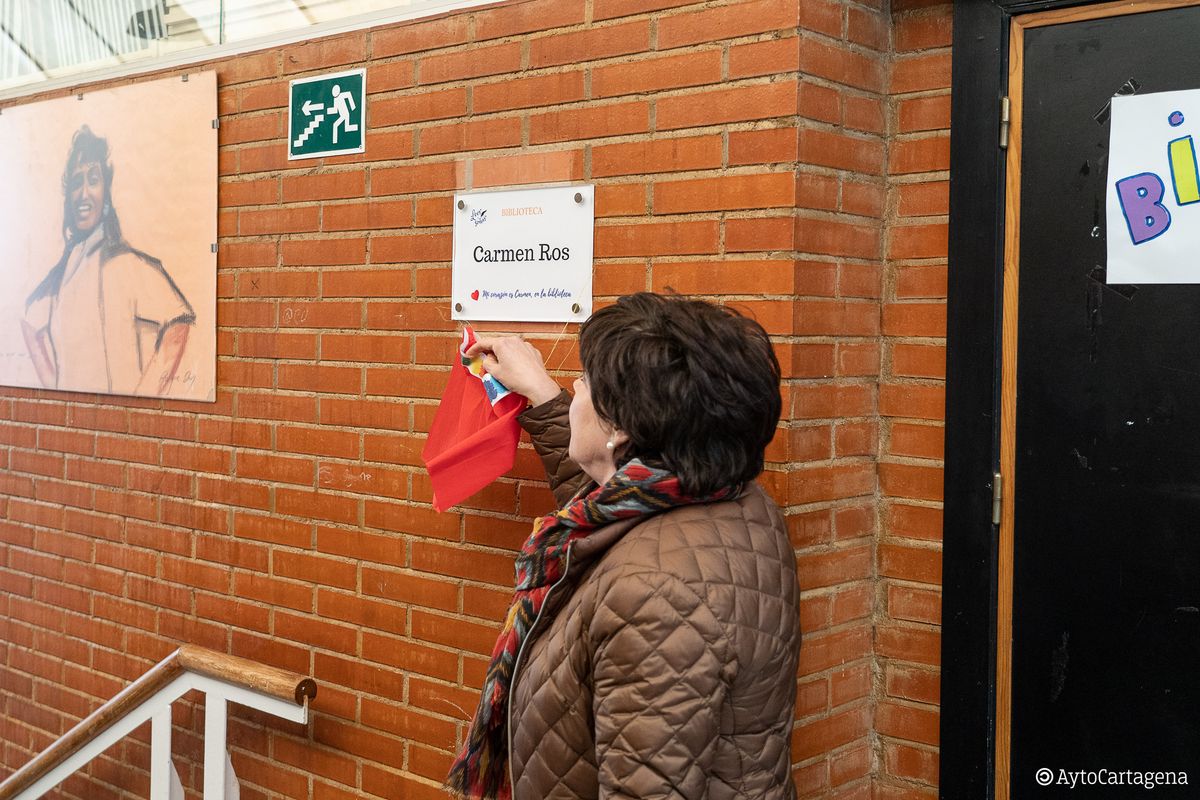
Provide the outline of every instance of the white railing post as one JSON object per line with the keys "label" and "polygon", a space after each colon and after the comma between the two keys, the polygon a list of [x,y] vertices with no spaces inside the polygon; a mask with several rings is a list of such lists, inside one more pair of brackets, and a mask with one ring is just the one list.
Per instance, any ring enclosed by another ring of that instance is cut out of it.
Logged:
{"label": "white railing post", "polygon": [[225,800],[226,775],[227,702],[225,696],[212,692],[207,692],[205,703],[205,723],[203,800]]}
{"label": "white railing post", "polygon": [[169,704],[154,713],[152,719],[151,742],[151,767],[150,796],[151,800],[170,800],[172,762],[171,758],[172,720],[171,705]]}

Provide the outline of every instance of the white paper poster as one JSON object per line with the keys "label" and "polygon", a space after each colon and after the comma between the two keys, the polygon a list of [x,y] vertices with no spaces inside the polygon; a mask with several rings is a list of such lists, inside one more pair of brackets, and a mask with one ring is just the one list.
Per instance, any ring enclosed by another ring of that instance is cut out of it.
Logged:
{"label": "white paper poster", "polygon": [[1200,135],[1200,89],[1113,97],[1106,204],[1107,238],[1107,282],[1111,284],[1200,283],[1200,181],[1194,136]]}
{"label": "white paper poster", "polygon": [[453,320],[547,321],[582,321],[591,314],[594,212],[594,186],[587,185],[461,194],[455,195],[451,300]]}

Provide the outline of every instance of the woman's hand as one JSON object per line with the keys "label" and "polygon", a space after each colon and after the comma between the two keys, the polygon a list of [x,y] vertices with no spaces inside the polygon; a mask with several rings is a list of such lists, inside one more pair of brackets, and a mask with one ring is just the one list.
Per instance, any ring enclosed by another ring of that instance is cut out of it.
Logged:
{"label": "woman's hand", "polygon": [[526,397],[534,405],[539,405],[557,396],[561,390],[559,386],[549,375],[545,369],[540,352],[532,345],[518,337],[480,338],[466,351],[467,358],[483,353],[483,368],[509,389]]}

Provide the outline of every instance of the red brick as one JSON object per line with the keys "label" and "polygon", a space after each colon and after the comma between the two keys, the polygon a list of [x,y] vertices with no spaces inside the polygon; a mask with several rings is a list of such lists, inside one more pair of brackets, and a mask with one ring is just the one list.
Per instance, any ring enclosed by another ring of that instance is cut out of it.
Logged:
{"label": "red brick", "polygon": [[318,206],[307,206],[258,210],[243,210],[239,212],[239,232],[244,235],[294,233],[311,231],[317,228],[320,210]]}
{"label": "red brick", "polygon": [[803,335],[868,336],[877,335],[879,331],[879,314],[877,305],[865,302],[848,302],[837,300],[798,300],[795,304],[796,332]]}
{"label": "red brick", "polygon": [[892,370],[894,375],[908,377],[945,378],[945,347],[937,346],[896,343],[892,351]]}
{"label": "red brick", "polygon": [[886,132],[885,114],[882,100],[872,96],[865,97],[850,95],[845,97],[843,111],[843,121],[845,126],[854,130],[882,135]]}
{"label": "red brick", "polygon": [[284,265],[302,265],[306,266],[321,265],[350,265],[366,263],[366,240],[362,238],[340,238],[342,239],[289,240],[282,242],[282,261]]}
{"label": "red brick", "polygon": [[599,226],[595,230],[594,251],[596,257],[704,254],[717,252],[718,240],[717,223],[706,221],[687,221],[671,223],[627,224]]}
{"label": "red brick", "polygon": [[797,85],[793,80],[706,91],[666,97],[656,103],[656,125],[659,130],[715,125],[727,122],[755,120],[795,115],[797,107]]}
{"label": "red brick", "polygon": [[896,140],[892,142],[889,154],[889,173],[894,175],[934,171],[949,170],[949,135],[940,134],[920,138]]}
{"label": "red brick", "polygon": [[695,0],[594,0],[593,18],[599,20],[644,13],[652,11],[692,4]]}
{"label": "red brick", "polygon": [[360,170],[327,173],[286,176],[282,179],[283,202],[288,203],[292,202],[357,197],[365,193],[365,172]]}
{"label": "red brick", "polygon": [[898,184],[893,190],[897,197],[897,210],[900,215],[908,217],[948,214],[948,181],[928,182]]}
{"label": "red brick", "polygon": [[280,195],[279,180],[275,178],[254,180],[246,180],[234,182],[223,182],[219,184],[218,195],[218,203],[220,207],[225,208],[231,206],[272,204],[279,202]]}
{"label": "red brick", "polygon": [[915,499],[941,501],[943,494],[943,473],[940,467],[921,466],[896,463],[884,463],[879,466],[880,485],[883,492],[890,496],[903,497]]}
{"label": "red brick", "polygon": [[896,15],[895,22],[894,32],[896,52],[923,50],[950,46],[952,37],[952,18],[949,6],[941,6],[927,11]]}
{"label": "red brick", "polygon": [[802,556],[798,559],[798,568],[801,584],[808,590],[845,583],[849,581],[869,579],[871,575],[871,566],[872,556],[870,547],[856,547],[831,552]]}
{"label": "red brick", "polygon": [[895,59],[891,74],[891,92],[896,94],[950,88],[951,58],[948,52],[930,54],[924,53],[913,56],[899,56]]}
{"label": "red brick", "polygon": [[715,261],[658,263],[653,267],[652,284],[655,291],[672,291],[682,294],[747,294],[753,286],[753,292],[766,295],[781,294],[791,294],[793,266],[789,261],[730,259]]}
{"label": "red brick", "polygon": [[940,697],[940,680],[938,672],[913,666],[888,663],[886,671],[885,681],[886,693],[890,696],[930,704],[938,704]]}
{"label": "red brick", "polygon": [[506,156],[476,159],[473,166],[475,187],[487,187],[516,184],[580,180],[583,176],[583,151],[578,149],[528,153]]}
{"label": "red brick", "polygon": [[[522,121],[518,116],[509,118],[473,120],[465,122],[457,122],[444,126],[427,128],[421,133],[420,147],[423,155],[510,147],[520,144],[522,136]],[[476,99],[477,106],[479,94],[477,90]]]}
{"label": "red brick", "polygon": [[638,20],[633,22],[575,31],[556,31],[550,35],[531,39],[529,45],[529,64],[531,68],[581,63],[597,59],[639,52],[649,49],[649,20]]}
{"label": "red brick", "polygon": [[881,141],[871,137],[847,136],[842,134],[809,128],[799,130],[799,158],[806,163],[878,175],[882,170],[884,149]]}
{"label": "red brick", "polygon": [[460,188],[464,185],[463,164],[457,161],[442,161],[436,162],[390,168],[376,168],[371,171],[371,194],[375,196],[395,194],[407,194]]}
{"label": "red brick", "polygon": [[938,754],[936,750],[922,749],[899,743],[888,742],[884,749],[885,756],[884,763],[889,775],[917,781],[936,787],[938,779]]}
{"label": "red brick", "polygon": [[795,73],[799,68],[799,38],[784,38],[729,47],[729,66],[728,79],[734,79],[781,73]]}
{"label": "red brick", "polygon": [[946,333],[946,307],[944,303],[894,303],[883,306],[883,331],[885,335],[894,336],[944,337]]}
{"label": "red brick", "polygon": [[834,500],[871,494],[875,489],[875,472],[869,463],[828,466],[795,468],[789,474],[789,499],[791,503],[801,504]]}
{"label": "red brick", "polygon": [[585,5],[583,0],[532,0],[525,2],[482,11],[475,14],[475,39],[482,40],[575,25],[583,22],[585,17]]}
{"label": "red brick", "polygon": [[920,419],[941,420],[945,417],[944,387],[914,384],[893,384],[889,383],[880,387],[880,414],[886,416],[907,417]]}
{"label": "red brick", "polygon": [[792,739],[792,760],[801,761],[830,751],[868,735],[870,726],[866,707],[855,707],[833,715],[797,726]]}
{"label": "red brick", "polygon": [[795,245],[797,250],[808,253],[847,256],[867,259],[878,258],[880,253],[880,229],[878,225],[865,225],[829,219],[795,218]]}
{"label": "red brick", "polygon": [[906,133],[942,129],[948,129],[950,125],[950,95],[941,95],[903,99],[898,102],[898,133]]}
{"label": "red brick", "polygon": [[374,239],[372,245],[372,261],[379,263],[400,263],[446,261],[450,259],[452,243],[450,233],[418,233],[394,237],[379,237]]}
{"label": "red brick", "polygon": [[815,38],[803,37],[800,43],[800,73],[818,77],[834,82],[877,93],[883,90],[886,71],[882,57],[878,55],[868,55],[844,45],[834,44]]}
{"label": "red brick", "polygon": [[311,272],[289,271],[252,271],[240,273],[238,277],[238,297],[314,297],[317,290],[317,275]]}
{"label": "red brick", "polygon": [[416,52],[467,43],[469,39],[471,17],[465,14],[445,16],[434,20],[405,23],[394,27],[374,30],[371,34],[372,54],[376,58]]}
{"label": "red brick", "polygon": [[412,276],[410,270],[387,267],[363,270],[349,270],[325,271],[322,275],[322,296],[327,297],[348,297],[353,298],[376,297],[406,297],[411,293]]}
{"label": "red brick", "polygon": [[726,5],[691,13],[663,17],[658,24],[658,48],[666,49],[752,34],[792,28],[796,26],[798,11],[798,0],[753,0],[746,2]]}
{"label": "red brick", "polygon": [[886,195],[884,187],[880,184],[862,183],[848,180],[843,183],[841,209],[845,212],[864,216],[883,217]]}
{"label": "red brick", "polygon": [[[444,227],[452,225],[454,216],[453,200],[452,196],[421,197],[415,201],[414,225],[418,227]],[[422,270],[417,273],[418,287],[417,293],[421,295],[420,282],[422,277],[427,277],[431,274],[429,270]],[[440,295],[445,295],[449,293],[448,286],[445,292],[434,293]],[[448,269],[445,274],[450,275]]]}
{"label": "red brick", "polygon": [[592,70],[592,96],[598,98],[654,92],[669,89],[715,83],[721,81],[722,55],[717,49],[668,56],[635,60],[603,67],[597,67]]}
{"label": "red brick", "polygon": [[887,611],[890,616],[896,619],[935,624],[941,624],[941,595],[936,591],[898,585],[888,586],[887,597]]}
{"label": "red brick", "polygon": [[840,37],[842,33],[842,18],[844,4],[838,0],[803,0],[798,7],[798,17],[800,25],[804,29],[821,33],[833,37]]}
{"label": "red brick", "polygon": [[367,83],[366,90],[370,94],[408,88],[416,84],[416,61],[409,59],[373,64],[370,74],[370,79]]}
{"label": "red brick", "polygon": [[846,31],[848,39],[868,48],[881,51],[886,50],[888,45],[890,22],[886,14],[849,6],[847,10],[847,20]]}
{"label": "red brick", "polygon": [[895,422],[891,425],[891,432],[888,452],[894,455],[941,460],[944,452],[944,429],[940,426]]}
{"label": "red brick", "polygon": [[646,213],[648,207],[646,187],[640,184],[615,184],[599,185],[595,187],[595,217],[639,216]]}
{"label": "red brick", "polygon": [[886,520],[886,528],[892,535],[936,541],[940,541],[942,534],[942,513],[940,508],[907,504],[899,502],[889,504]]}
{"label": "red brick", "polygon": [[461,618],[436,615],[415,609],[412,613],[412,634],[415,639],[451,646],[482,655],[489,654],[492,650],[499,630],[498,626],[482,625]]}
{"label": "red brick", "polygon": [[280,58],[277,50],[246,55],[239,58],[222,61],[216,64],[219,83],[223,86],[245,82],[278,75]]}
{"label": "red brick", "polygon": [[592,174],[597,177],[616,175],[637,175],[647,173],[695,170],[720,167],[722,158],[722,143],[720,137],[714,135],[663,139],[655,139],[609,145],[599,145],[592,148]]}
{"label": "red brick", "polygon": [[602,105],[592,104],[581,107],[531,115],[529,125],[529,143],[536,144],[576,140],[645,132],[649,130],[649,103],[642,101]]}
{"label": "red brick", "polygon": [[[894,625],[882,625],[877,628],[876,651],[882,658],[894,658],[900,660],[933,666],[940,665],[941,649],[941,638],[937,628]],[[904,738],[915,741],[923,741],[918,725],[907,735],[899,734]],[[879,731],[888,735],[898,735],[895,730],[879,725]],[[936,739],[927,743],[936,744]]]}
{"label": "red brick", "polygon": [[421,84],[431,84],[513,72],[519,68],[521,57],[521,43],[513,42],[496,45],[471,48],[463,51],[427,56],[421,59],[418,65],[418,79]]}
{"label": "red brick", "polygon": [[654,187],[654,209],[656,214],[665,214],[720,210],[779,207],[791,206],[796,200],[795,178],[791,171],[750,175],[737,175],[714,178],[656,183]]}
{"label": "red brick", "polygon": [[779,250],[793,250],[795,243],[795,222],[793,217],[754,217],[742,219],[729,219],[725,225],[725,248],[728,253],[761,252]]}
{"label": "red brick", "polygon": [[371,111],[371,124],[379,127],[455,117],[466,113],[466,89],[440,89],[419,93],[407,93],[398,97],[380,98],[372,100]]}
{"label": "red brick", "polygon": [[798,88],[798,112],[800,116],[811,120],[838,125],[843,122],[842,108],[843,104],[843,94],[838,89],[811,82],[801,82]]}
{"label": "red brick", "polygon": [[218,130],[219,145],[223,146],[268,140],[280,137],[283,132],[284,119],[282,113],[277,110],[253,115],[241,115],[227,119]]}
{"label": "red brick", "polygon": [[328,38],[287,46],[282,52],[283,73],[293,73],[324,68],[346,64],[354,64],[364,60],[366,53],[366,37],[364,31],[339,38]]}
{"label": "red brick", "polygon": [[798,131],[794,128],[784,128],[764,129],[749,131],[737,131],[729,133],[729,165],[769,163],[783,163],[795,161],[798,155]]}

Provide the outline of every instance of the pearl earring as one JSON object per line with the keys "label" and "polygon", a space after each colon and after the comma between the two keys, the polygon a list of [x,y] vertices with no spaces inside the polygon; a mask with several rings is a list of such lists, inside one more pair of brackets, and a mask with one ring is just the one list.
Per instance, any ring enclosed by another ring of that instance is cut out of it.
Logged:
{"label": "pearl earring", "polygon": [[609,450],[613,450],[615,446],[614,442],[612,440],[608,440],[606,444],[606,448]]}

